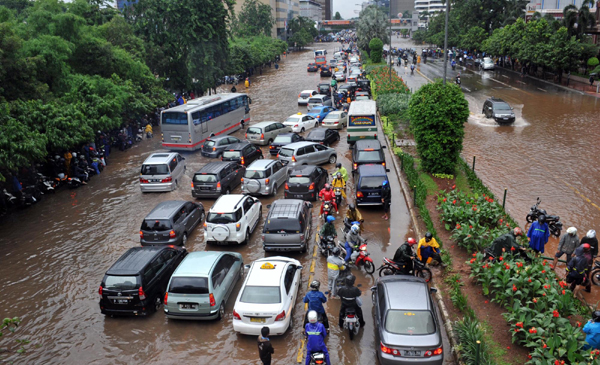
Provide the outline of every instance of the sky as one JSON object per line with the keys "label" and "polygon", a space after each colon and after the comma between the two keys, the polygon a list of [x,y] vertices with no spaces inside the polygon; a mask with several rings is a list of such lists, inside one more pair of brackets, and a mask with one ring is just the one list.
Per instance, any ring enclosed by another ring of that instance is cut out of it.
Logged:
{"label": "sky", "polygon": [[[359,11],[361,8],[360,4],[365,0],[333,0],[333,9],[332,16],[335,15],[335,12],[339,12],[343,19],[349,19],[354,17],[358,17],[358,14],[355,14],[354,11],[355,10]],[[358,3],[360,5],[354,5]]]}

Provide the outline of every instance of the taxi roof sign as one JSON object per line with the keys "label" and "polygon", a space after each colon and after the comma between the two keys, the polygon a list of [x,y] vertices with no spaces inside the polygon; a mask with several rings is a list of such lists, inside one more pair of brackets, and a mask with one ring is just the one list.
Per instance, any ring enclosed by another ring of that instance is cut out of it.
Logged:
{"label": "taxi roof sign", "polygon": [[261,265],[260,269],[275,269],[275,266],[268,262],[267,262],[262,265]]}

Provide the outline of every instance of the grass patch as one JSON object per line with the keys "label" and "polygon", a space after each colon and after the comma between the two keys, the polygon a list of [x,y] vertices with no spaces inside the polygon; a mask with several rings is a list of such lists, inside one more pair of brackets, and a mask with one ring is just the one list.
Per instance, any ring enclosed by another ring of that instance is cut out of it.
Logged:
{"label": "grass patch", "polygon": [[468,194],[472,194],[472,191],[470,187],[466,176],[463,170],[461,169],[457,169],[456,172],[455,181],[456,189],[463,191]]}
{"label": "grass patch", "polygon": [[484,330],[484,339],[486,344],[489,344],[488,350],[497,365],[511,365],[511,363],[503,360],[507,354],[507,350],[504,348],[499,346],[495,340],[494,342],[494,333],[493,329],[490,324],[486,321],[481,323]]}
{"label": "grass patch", "polygon": [[436,194],[438,190],[438,186],[437,185],[430,175],[420,170],[419,175],[419,177],[424,184],[427,190],[427,194],[430,195],[434,195]]}

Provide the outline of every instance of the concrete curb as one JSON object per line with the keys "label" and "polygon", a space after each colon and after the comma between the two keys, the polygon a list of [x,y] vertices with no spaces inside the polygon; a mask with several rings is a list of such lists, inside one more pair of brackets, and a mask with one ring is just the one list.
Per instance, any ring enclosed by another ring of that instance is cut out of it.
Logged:
{"label": "concrete curb", "polygon": [[[396,160],[396,156],[393,152],[393,145],[391,144],[387,135],[383,133],[386,143],[388,149],[391,153],[395,172],[400,183],[404,197],[410,212],[413,228],[418,237],[421,237],[422,235],[417,224],[417,215],[415,211],[415,208],[412,203],[411,194],[408,185],[403,176]],[[457,364],[463,364],[460,359],[460,354],[454,349],[457,347],[458,343],[450,318],[449,314],[443,300],[442,292],[439,288],[435,294],[435,297],[441,312],[444,322],[444,323],[452,349],[451,349],[454,359]],[[382,133],[383,131],[383,125],[381,125]],[[434,282],[434,278],[432,278],[432,282]],[[380,122],[381,124],[381,119],[379,117]]]}

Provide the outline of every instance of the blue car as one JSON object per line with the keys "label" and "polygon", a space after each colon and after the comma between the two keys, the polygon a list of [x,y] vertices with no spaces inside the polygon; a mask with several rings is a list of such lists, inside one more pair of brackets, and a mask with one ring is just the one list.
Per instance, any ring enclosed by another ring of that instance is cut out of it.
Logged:
{"label": "blue car", "polygon": [[335,109],[329,106],[316,106],[312,108],[310,112],[306,114],[315,118],[321,123],[327,114],[337,109]]}

